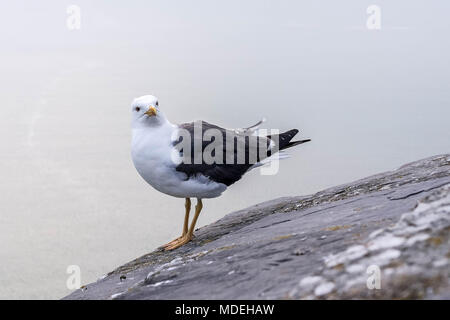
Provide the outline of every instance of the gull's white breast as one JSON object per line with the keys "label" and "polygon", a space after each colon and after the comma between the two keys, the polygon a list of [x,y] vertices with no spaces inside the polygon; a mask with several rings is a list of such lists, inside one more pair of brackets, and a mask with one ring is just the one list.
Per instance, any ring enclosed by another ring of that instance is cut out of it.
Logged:
{"label": "gull's white breast", "polygon": [[172,196],[179,197],[213,198],[220,196],[223,191],[227,189],[225,184],[217,183],[202,175],[187,179],[186,174],[176,170],[177,163],[180,159],[178,153],[172,143],[172,137],[175,137],[178,129],[175,125],[168,124],[154,128],[139,128],[133,129],[132,146],[132,159],[136,169],[143,179],[153,187],[159,191]]}

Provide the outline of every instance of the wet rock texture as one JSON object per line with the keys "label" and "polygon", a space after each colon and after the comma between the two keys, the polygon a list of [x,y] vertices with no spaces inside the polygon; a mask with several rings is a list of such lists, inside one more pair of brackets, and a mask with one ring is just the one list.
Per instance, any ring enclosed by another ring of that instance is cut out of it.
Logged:
{"label": "wet rock texture", "polygon": [[213,224],[197,230],[195,239],[187,245],[170,252],[154,251],[118,268],[97,281],[74,292],[64,299],[343,299],[421,299],[450,298],[450,155],[440,155],[408,164],[394,171],[383,173],[307,196],[276,199],[228,215]]}

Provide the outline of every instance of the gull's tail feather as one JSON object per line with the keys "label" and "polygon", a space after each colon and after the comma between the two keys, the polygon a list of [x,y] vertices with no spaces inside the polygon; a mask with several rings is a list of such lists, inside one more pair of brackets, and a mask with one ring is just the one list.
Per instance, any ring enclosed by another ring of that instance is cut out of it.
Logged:
{"label": "gull's tail feather", "polygon": [[290,141],[283,149],[289,148],[300,144],[301,144],[311,141],[311,139],[304,139],[306,140]]}
{"label": "gull's tail feather", "polygon": [[255,124],[251,126],[245,128],[235,129],[235,132],[239,134],[251,135],[256,133],[259,128],[266,120],[267,119],[263,118]]}
{"label": "gull's tail feather", "polygon": [[267,120],[264,118],[263,118],[255,124],[249,127],[243,129],[247,131],[248,130],[254,131],[256,129]]}
{"label": "gull's tail feather", "polygon": [[296,141],[291,141],[294,137],[299,131],[298,129],[292,129],[290,130],[280,134],[274,135],[268,135],[267,137],[273,141],[277,141],[278,139],[278,150],[282,150],[301,144],[311,141],[311,139],[300,140]]}

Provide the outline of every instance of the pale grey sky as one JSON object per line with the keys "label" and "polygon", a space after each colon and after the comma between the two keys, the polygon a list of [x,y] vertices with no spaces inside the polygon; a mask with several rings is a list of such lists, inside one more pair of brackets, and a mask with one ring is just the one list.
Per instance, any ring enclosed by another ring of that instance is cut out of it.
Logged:
{"label": "pale grey sky", "polygon": [[[183,201],[159,193],[146,185],[134,170],[129,156],[130,128],[129,105],[134,97],[149,94],[158,95],[161,107],[172,122],[184,122],[200,119],[228,127],[244,127],[266,116],[265,127],[283,130],[299,128],[303,137],[313,141],[292,151],[292,158],[282,162],[277,176],[261,176],[255,170],[220,197],[206,202],[198,225],[211,223],[231,211],[279,196],[307,194],[385,170],[393,169],[407,162],[449,151],[450,83],[449,2],[444,0],[350,1],[104,1],[17,1],[0,3],[1,75],[0,141],[4,151],[0,161],[0,213],[0,298],[58,298],[71,292],[66,288],[67,265],[80,265],[83,283],[88,283],[117,266],[147,252],[177,236],[181,229],[184,211]],[[366,9],[373,3],[381,8],[381,31],[368,30]],[[66,9],[71,3],[81,8],[81,30],[68,30]]]}

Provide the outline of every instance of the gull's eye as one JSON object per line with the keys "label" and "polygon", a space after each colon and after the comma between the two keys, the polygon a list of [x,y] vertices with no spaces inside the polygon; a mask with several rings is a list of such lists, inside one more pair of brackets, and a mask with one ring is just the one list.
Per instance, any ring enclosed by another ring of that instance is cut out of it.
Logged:
{"label": "gull's eye", "polygon": [[136,107],[135,109],[138,113],[140,111],[140,107]]}
{"label": "gull's eye", "polygon": [[155,104],[158,108],[159,104],[158,101],[157,100]]}

